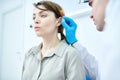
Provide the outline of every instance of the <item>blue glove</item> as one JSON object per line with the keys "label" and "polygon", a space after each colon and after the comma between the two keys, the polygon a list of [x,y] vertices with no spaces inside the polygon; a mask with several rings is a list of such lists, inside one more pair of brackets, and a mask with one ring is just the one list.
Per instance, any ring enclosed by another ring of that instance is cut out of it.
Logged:
{"label": "blue glove", "polygon": [[67,42],[70,44],[72,44],[77,41],[76,36],[76,32],[77,24],[73,21],[74,20],[68,17],[64,16],[63,17],[62,22],[61,23],[64,28],[65,28],[66,38]]}
{"label": "blue glove", "polygon": [[91,79],[86,73],[86,80],[91,80]]}

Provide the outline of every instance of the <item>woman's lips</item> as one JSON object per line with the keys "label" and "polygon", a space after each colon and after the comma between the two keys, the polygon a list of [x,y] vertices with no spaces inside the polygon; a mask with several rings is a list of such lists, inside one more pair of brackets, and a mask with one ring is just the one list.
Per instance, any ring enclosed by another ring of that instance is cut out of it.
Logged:
{"label": "woman's lips", "polygon": [[39,27],[34,27],[34,30],[37,31],[41,28]]}

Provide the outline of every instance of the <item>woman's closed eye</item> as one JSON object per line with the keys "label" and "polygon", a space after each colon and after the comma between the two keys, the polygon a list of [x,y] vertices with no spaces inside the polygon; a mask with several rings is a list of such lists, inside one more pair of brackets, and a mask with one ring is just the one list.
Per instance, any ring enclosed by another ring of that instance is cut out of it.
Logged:
{"label": "woman's closed eye", "polygon": [[47,17],[47,15],[46,14],[42,14],[42,15],[39,16],[43,18]]}
{"label": "woman's closed eye", "polygon": [[43,18],[47,17],[49,15],[45,14],[39,14],[37,17],[34,13],[33,15],[33,19],[34,21],[36,17]]}
{"label": "woman's closed eye", "polygon": [[[41,18],[43,18],[47,17],[47,15],[40,15]],[[37,17],[33,16],[33,20],[35,20],[35,18]]]}

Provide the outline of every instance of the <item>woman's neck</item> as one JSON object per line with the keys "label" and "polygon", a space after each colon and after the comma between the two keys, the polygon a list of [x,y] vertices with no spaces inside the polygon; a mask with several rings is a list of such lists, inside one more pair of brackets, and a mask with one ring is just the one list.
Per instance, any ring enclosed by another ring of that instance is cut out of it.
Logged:
{"label": "woman's neck", "polygon": [[54,49],[60,42],[60,40],[56,37],[49,36],[51,37],[43,38],[42,41],[42,55],[44,58],[44,54],[45,55],[52,51],[53,49],[54,51]]}
{"label": "woman's neck", "polygon": [[60,42],[60,40],[56,37],[46,37],[48,38],[43,38],[41,50],[41,59],[42,59],[47,55],[52,52],[55,48]]}

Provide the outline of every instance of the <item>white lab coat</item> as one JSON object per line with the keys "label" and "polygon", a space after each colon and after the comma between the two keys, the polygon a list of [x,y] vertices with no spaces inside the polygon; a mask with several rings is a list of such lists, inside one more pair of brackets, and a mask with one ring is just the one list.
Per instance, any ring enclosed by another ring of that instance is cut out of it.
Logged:
{"label": "white lab coat", "polygon": [[98,68],[98,63],[95,58],[94,56],[93,56],[89,53],[88,52],[86,48],[82,46],[79,42],[75,42],[72,46],[78,50],[78,51],[81,55],[83,63],[85,67],[86,74],[88,74],[91,78],[91,80],[99,80],[99,78],[98,71],[99,73]]}
{"label": "white lab coat", "polygon": [[108,53],[106,58],[104,60],[104,64],[102,64],[101,68],[101,72],[104,74],[101,74],[101,80],[120,80],[120,68],[119,70],[120,66],[120,0],[109,0],[109,2],[106,9],[105,18],[105,29],[102,34],[103,36],[103,41],[111,47],[110,50],[105,52],[105,54]]}

